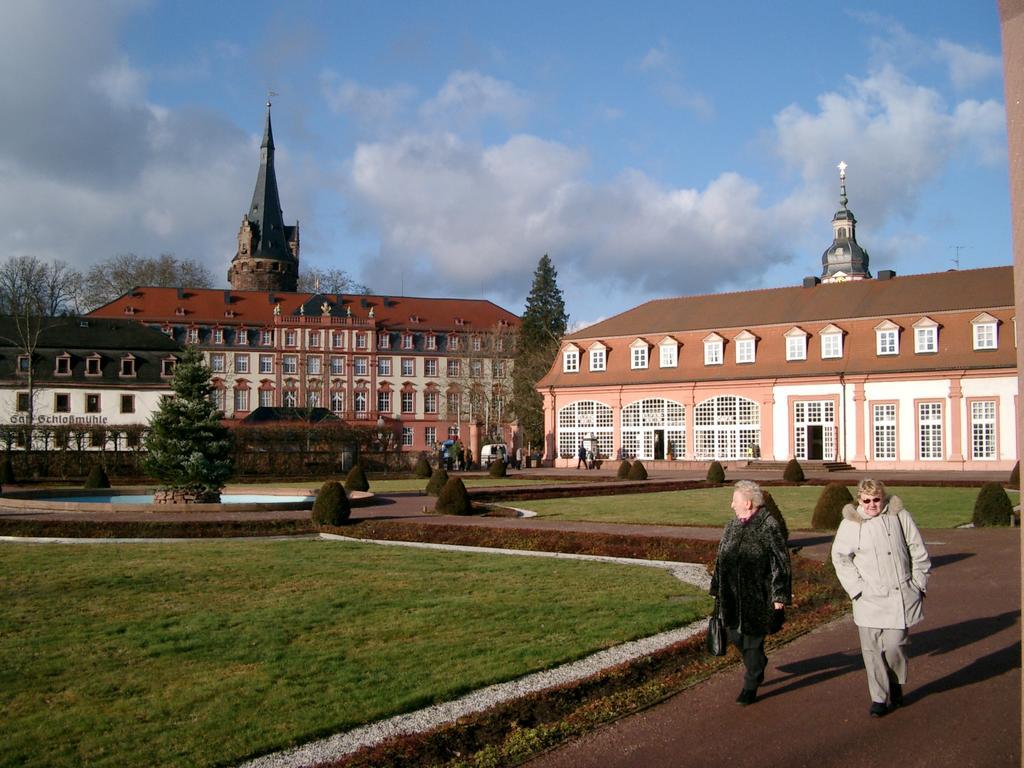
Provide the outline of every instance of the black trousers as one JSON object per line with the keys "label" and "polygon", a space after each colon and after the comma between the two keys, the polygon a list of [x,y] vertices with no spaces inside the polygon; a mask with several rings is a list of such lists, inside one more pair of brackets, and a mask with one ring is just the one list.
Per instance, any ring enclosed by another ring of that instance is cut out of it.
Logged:
{"label": "black trousers", "polygon": [[764,648],[764,636],[755,636],[742,634],[734,629],[728,628],[728,638],[740,652],[745,666],[743,689],[756,690],[763,680],[767,662],[767,658]]}

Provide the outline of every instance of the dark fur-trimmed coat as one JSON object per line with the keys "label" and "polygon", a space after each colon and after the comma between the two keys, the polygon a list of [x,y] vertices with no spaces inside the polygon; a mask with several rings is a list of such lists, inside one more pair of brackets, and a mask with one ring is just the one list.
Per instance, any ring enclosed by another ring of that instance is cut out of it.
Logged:
{"label": "dark fur-trimmed coat", "polygon": [[789,553],[777,522],[762,506],[745,524],[735,517],[725,526],[711,583],[710,593],[718,598],[725,626],[735,629],[746,635],[761,636],[768,634],[774,602],[789,604],[791,600],[792,583]]}

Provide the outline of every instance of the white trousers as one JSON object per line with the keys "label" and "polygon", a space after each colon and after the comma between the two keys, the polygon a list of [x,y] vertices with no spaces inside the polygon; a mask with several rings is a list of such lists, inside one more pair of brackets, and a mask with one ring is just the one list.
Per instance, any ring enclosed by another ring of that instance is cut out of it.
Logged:
{"label": "white trousers", "polygon": [[869,691],[873,702],[891,704],[890,693],[890,671],[897,682],[903,685],[907,679],[907,649],[909,634],[907,629],[881,629],[865,627],[858,627],[862,653],[868,680]]}

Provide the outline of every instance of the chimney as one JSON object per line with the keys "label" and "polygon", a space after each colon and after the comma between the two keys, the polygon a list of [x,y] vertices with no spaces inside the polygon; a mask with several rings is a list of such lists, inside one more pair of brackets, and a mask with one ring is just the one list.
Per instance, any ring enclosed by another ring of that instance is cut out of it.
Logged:
{"label": "chimney", "polygon": [[881,281],[885,281],[893,279],[896,275],[896,272],[893,270],[880,270],[877,275],[877,279]]}
{"label": "chimney", "polygon": [[803,279],[802,284],[804,288],[812,288],[816,286],[821,282],[819,277],[815,276],[808,276]]}

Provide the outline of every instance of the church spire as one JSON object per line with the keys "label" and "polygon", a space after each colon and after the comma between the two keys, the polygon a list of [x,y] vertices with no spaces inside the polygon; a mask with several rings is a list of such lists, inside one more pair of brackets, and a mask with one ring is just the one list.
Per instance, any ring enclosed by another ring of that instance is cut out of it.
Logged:
{"label": "church spire", "polygon": [[822,255],[822,274],[821,279],[823,283],[865,279],[870,278],[868,253],[856,242],[856,219],[848,207],[848,200],[846,188],[846,174],[847,165],[843,160],[838,164],[840,185],[839,207],[832,220],[834,235],[833,243]]}
{"label": "church spire", "polygon": [[239,235],[239,247],[228,274],[229,283],[236,289],[296,291],[298,270],[298,223],[293,227],[284,225],[274,162],[275,149],[271,121],[271,103],[268,99],[266,106],[265,130],[260,149],[260,165],[250,207],[244,218]]}

